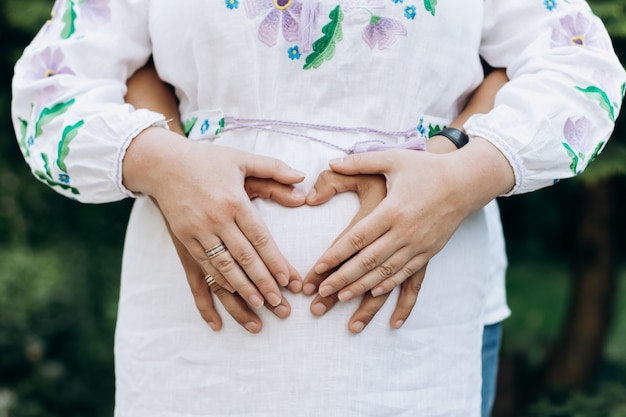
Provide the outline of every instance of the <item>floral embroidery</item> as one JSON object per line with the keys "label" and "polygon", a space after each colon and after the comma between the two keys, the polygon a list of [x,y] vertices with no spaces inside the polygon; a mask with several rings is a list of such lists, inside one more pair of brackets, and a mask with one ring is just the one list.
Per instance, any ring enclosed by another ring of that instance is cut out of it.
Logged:
{"label": "floral embroidery", "polygon": [[436,12],[435,7],[436,9],[437,1],[438,0],[424,0],[424,5],[426,10],[430,12],[432,16],[435,16]]}
{"label": "floral embroidery", "polygon": [[597,101],[601,108],[607,112],[610,120],[615,122],[616,115],[619,111],[621,99],[617,102],[612,102],[607,93],[610,89],[609,87],[611,80],[610,76],[606,73],[602,71],[594,71],[593,76],[594,79],[599,85],[591,85],[586,87],[576,86],[576,89],[586,95],[589,99]]}
{"label": "floral embroidery", "polygon": [[289,57],[291,60],[295,60],[300,59],[301,55],[299,48],[296,44],[295,46],[289,48],[288,53]]}
{"label": "floral embroidery", "polygon": [[210,124],[208,120],[209,119],[205,119],[200,127],[200,131],[203,135],[208,131],[210,127]]}
{"label": "floral embroidery", "polygon": [[416,7],[413,5],[409,5],[411,6],[407,6],[404,11],[404,14],[407,19],[414,20],[415,18],[416,11]]}
{"label": "floral embroidery", "polygon": [[89,26],[98,26],[106,23],[110,20],[111,12],[108,4],[110,0],[78,0],[80,18],[84,20]]}
{"label": "floral embroidery", "polygon": [[560,27],[553,28],[551,42],[551,47],[572,46],[570,45],[585,47],[596,47],[604,50],[608,49],[604,39],[597,25],[594,24],[581,13],[577,13],[576,16],[569,15],[560,19]]}
{"label": "floral embroidery", "polygon": [[39,34],[37,39],[50,36],[53,30],[60,26],[58,34],[61,39],[68,39],[76,33],[76,25],[78,20],[81,20],[89,30],[93,30],[99,26],[110,21],[111,13],[109,5],[110,0],[57,0],[53,8],[50,19]]}
{"label": "floral embroidery", "polygon": [[231,10],[236,9],[239,7],[239,1],[237,0],[225,0],[226,7]]}
{"label": "floral embroidery", "polygon": [[72,193],[76,195],[80,194],[78,189],[69,185],[70,179],[65,162],[66,157],[69,155],[69,146],[71,142],[77,135],[79,129],[83,126],[84,122],[82,120],[73,125],[66,126],[62,134],[61,140],[58,146],[57,158],[55,163],[57,167],[61,172],[58,176],[58,181],[54,180],[51,169],[49,156],[44,153],[40,154],[44,164],[45,173],[39,170],[35,170],[35,175],[51,186],[58,186],[64,189],[69,189]]}
{"label": "floral embroidery", "polygon": [[[297,60],[304,56],[307,57],[303,69],[319,68],[324,61],[333,59],[336,44],[343,39],[342,24],[345,12],[360,11],[364,10],[370,14],[370,19],[361,32],[361,37],[371,50],[382,50],[391,48],[398,37],[407,35],[407,30],[404,24],[396,19],[385,17],[370,11],[376,9],[384,9],[387,0],[338,0],[338,4],[328,15],[330,19],[321,29],[322,35],[313,43],[313,32],[318,30],[317,19],[320,13],[320,2],[316,0],[225,0],[227,8],[232,9],[237,8],[238,2],[243,1],[247,17],[253,19],[261,18],[257,33],[259,40],[271,48],[277,44],[280,32],[284,41],[296,43],[287,47],[287,56],[292,60]],[[416,5],[406,5],[404,9],[404,17],[414,21],[417,11]],[[438,0],[424,0],[424,8],[434,16]],[[390,0],[395,4],[401,4],[405,0]]]}
{"label": "floral embroidery", "polygon": [[[44,153],[39,154],[43,161],[44,171],[39,170],[35,170],[35,175],[43,181],[47,183],[51,186],[57,186],[69,190],[76,195],[80,194],[78,189],[69,185],[70,179],[65,162],[66,157],[70,154],[70,144],[77,135],[79,128],[84,125],[84,121],[81,120],[73,125],[67,126],[64,129],[57,147],[57,154],[54,163],[60,172],[56,177],[59,180],[55,180],[50,163],[50,157]],[[39,113],[33,112],[38,115],[31,127],[26,120],[19,118],[21,135],[18,141],[21,150],[26,158],[31,156],[29,148],[33,146],[36,140],[43,132],[44,127],[50,123],[59,116],[65,113],[75,102],[75,98],[68,101],[57,103],[49,107],[45,107]],[[33,110],[40,106],[33,105]]]}
{"label": "floral embroidery", "polygon": [[550,11],[551,11],[556,8],[556,0],[544,0],[544,4],[546,8]]}
{"label": "floral embroidery", "polygon": [[[563,131],[565,140],[563,144],[572,159],[570,167],[571,171],[577,175],[583,171],[587,164],[593,161],[604,145],[604,141],[598,144],[596,148],[592,150],[593,142],[593,127],[590,121],[583,116],[574,122],[571,118],[567,119]],[[588,161],[585,161],[591,151]]]}
{"label": "floral embroidery", "polygon": [[299,30],[298,21],[302,5],[298,0],[245,0],[244,4],[247,14],[251,19],[265,13],[267,14],[261,23],[258,32],[259,39],[268,46],[274,46],[277,41],[279,28],[282,32],[283,38],[290,43],[298,40]]}
{"label": "floral embroidery", "polygon": [[343,40],[343,34],[341,26],[341,22],[343,21],[343,13],[339,5],[329,13],[330,22],[323,27],[322,30],[324,36],[313,43],[313,52],[307,56],[303,69],[318,68],[325,60],[329,60],[333,58],[336,42]]}
{"label": "floral embroidery", "polygon": [[380,17],[372,15],[369,24],[364,29],[361,36],[372,50],[377,44],[379,49],[387,49],[391,47],[395,41],[395,36],[407,36],[406,27],[400,22],[394,19]]}
{"label": "floral embroidery", "polygon": [[189,134],[197,122],[198,118],[199,117],[193,117],[193,118],[181,121],[183,131],[186,136],[189,136]]}
{"label": "floral embroidery", "polygon": [[47,47],[39,54],[34,58],[32,63],[29,67],[29,71],[27,74],[28,78],[33,81],[51,77],[60,74],[67,74],[74,75],[75,73],[68,67],[64,65],[64,55],[62,51],[58,49],[54,49]]}

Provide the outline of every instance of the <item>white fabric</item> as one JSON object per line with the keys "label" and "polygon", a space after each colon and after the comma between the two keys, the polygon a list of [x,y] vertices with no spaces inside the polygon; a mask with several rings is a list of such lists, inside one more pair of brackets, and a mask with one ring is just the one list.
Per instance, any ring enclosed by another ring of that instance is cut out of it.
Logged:
{"label": "white fabric", "polygon": [[[540,0],[448,0],[417,2],[413,5],[406,0],[290,0],[109,0],[85,1],[57,0],[53,16],[15,67],[13,117],[20,146],[35,175],[64,195],[86,202],[114,201],[130,195],[121,184],[121,160],[131,139],[147,125],[163,123],[163,116],[123,105],[124,84],[128,76],[146,62],[152,52],[160,76],[174,86],[186,124],[197,111],[228,116],[397,131],[436,129],[429,120],[451,121],[482,78],[479,52],[493,66],[506,67],[512,81],[501,90],[492,113],[473,117],[464,125],[470,137],[482,136],[496,145],[509,158],[517,179],[512,193],[528,192],[580,172],[608,137],[621,102],[625,74],[612,50],[604,28],[583,1],[547,2]],[[179,263],[160,216],[148,199],[138,198],[131,217],[126,241],[116,343],[117,417],[250,416],[478,416],[480,409],[480,349],[482,324],[507,316],[502,274],[493,272],[505,264],[499,220],[491,208],[471,216],[430,264],[416,309],[401,331],[390,331],[388,321],[393,298],[362,335],[349,335],[345,325],[356,304],[340,305],[322,319],[313,319],[304,296],[290,296],[293,312],[289,319],[281,322],[262,311],[265,326],[261,335],[249,335],[222,312],[225,330],[213,334],[197,314]],[[287,209],[260,200],[256,205],[289,260],[304,273],[356,210],[355,196],[341,195],[322,207]],[[277,157],[308,174],[305,192],[329,160],[342,152],[299,137],[246,130],[219,133],[219,120],[208,121],[202,130],[216,136],[215,142]],[[348,146],[372,135],[312,130],[300,133]],[[313,42],[325,33],[336,35],[316,67],[303,70]],[[487,264],[494,254],[504,261]],[[332,30],[331,12],[339,24]]]}

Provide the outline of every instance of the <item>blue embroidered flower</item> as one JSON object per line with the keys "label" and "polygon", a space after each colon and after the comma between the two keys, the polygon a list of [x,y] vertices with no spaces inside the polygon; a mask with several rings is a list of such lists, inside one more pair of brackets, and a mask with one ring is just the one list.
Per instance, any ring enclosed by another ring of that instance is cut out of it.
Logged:
{"label": "blue embroidered flower", "polygon": [[232,9],[237,9],[239,5],[239,1],[237,0],[225,0],[226,7],[229,9],[234,10]]}
{"label": "blue embroidered flower", "polygon": [[204,120],[203,124],[201,125],[200,130],[201,134],[205,134],[208,130],[210,126],[210,125],[208,120]]}
{"label": "blue embroidered flower", "polygon": [[27,146],[29,147],[33,145],[34,143],[34,139],[32,135],[28,137],[27,142]]}
{"label": "blue embroidered flower", "polygon": [[288,53],[289,57],[291,60],[295,60],[300,59],[301,55],[299,48],[297,45],[292,46],[294,47],[289,48]]}
{"label": "blue embroidered flower", "polygon": [[556,0],[544,0],[544,4],[549,11],[551,11],[556,8],[557,4],[556,5]]}
{"label": "blue embroidered flower", "polygon": [[407,6],[404,11],[404,14],[407,19],[414,20],[416,12],[416,7],[413,5],[409,6]]}
{"label": "blue embroidered flower", "polygon": [[418,134],[423,137],[427,137],[426,127],[424,125],[424,118],[422,117],[421,116],[416,127]]}
{"label": "blue embroidered flower", "polygon": [[64,173],[60,173],[62,174],[59,174],[59,181],[66,184],[69,184],[70,180],[70,176]]}
{"label": "blue embroidered flower", "polygon": [[392,0],[393,2],[397,4],[398,3],[403,3],[403,0]]}

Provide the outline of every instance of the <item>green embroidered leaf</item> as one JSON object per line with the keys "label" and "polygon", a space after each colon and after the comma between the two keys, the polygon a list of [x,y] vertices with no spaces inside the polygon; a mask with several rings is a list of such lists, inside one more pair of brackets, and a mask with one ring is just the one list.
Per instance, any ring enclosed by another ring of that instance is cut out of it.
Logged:
{"label": "green embroidered leaf", "polygon": [[58,145],[58,154],[56,163],[59,168],[62,172],[67,173],[67,168],[64,162],[70,151],[69,146],[72,140],[77,136],[79,128],[84,125],[84,121],[81,120],[75,124],[70,126],[66,126],[62,134],[62,138]]}
{"label": "green embroidered leaf", "polygon": [[26,136],[27,136],[27,132],[28,122],[22,118],[18,118],[20,125],[20,138],[18,139],[18,143],[20,147],[21,151],[25,157],[29,157],[29,153],[28,146]]}
{"label": "green embroidered leaf", "polygon": [[222,132],[225,125],[225,123],[224,118],[221,118],[218,123],[220,128],[216,129],[215,134],[216,136],[220,134]]}
{"label": "green embroidered leaf", "polygon": [[66,0],[66,7],[64,12],[61,18],[61,20],[64,24],[61,34],[62,39],[68,39],[74,34],[75,30],[76,13],[74,8],[74,4],[72,0]]}
{"label": "green embroidered leaf", "polygon": [[621,87],[621,91],[622,97],[625,97],[626,95],[626,83],[623,83]]}
{"label": "green embroidered leaf", "polygon": [[192,119],[189,119],[182,122],[182,128],[185,135],[187,137],[195,125],[198,119],[197,117],[193,117]]}
{"label": "green embroidered leaf", "polygon": [[438,126],[440,125],[433,125],[429,124],[429,129],[428,136],[429,138],[433,136],[443,129],[446,126],[442,127]]}
{"label": "green embroidered leaf", "polygon": [[605,143],[605,141],[603,141],[599,143],[590,157],[588,163],[587,161],[587,165],[594,161],[603,148]]}
{"label": "green embroidered leaf", "polygon": [[430,12],[434,17],[436,13],[436,10],[437,0],[424,0],[424,5],[426,10]]}
{"label": "green embroidered leaf", "polygon": [[49,163],[49,158],[46,153],[41,153],[41,156],[44,163],[44,168],[48,178],[52,179],[53,178],[50,170]]}
{"label": "green embroidered leaf", "polygon": [[584,93],[589,99],[595,100],[599,102],[601,108],[605,110],[609,113],[609,117],[611,121],[615,121],[615,109],[605,91],[595,86],[589,86],[586,88],[576,86],[575,88],[580,91]]}
{"label": "green embroidered leaf", "polygon": [[579,162],[579,158],[576,152],[572,149],[568,143],[564,142],[562,142],[563,145],[572,159],[572,163],[570,164],[570,168],[572,172],[576,175],[578,173],[577,168]]}
{"label": "green embroidered leaf", "polygon": [[307,56],[303,69],[318,68],[326,60],[332,59],[335,49],[336,43],[342,40],[343,36],[341,24],[343,20],[343,13],[339,5],[329,13],[330,22],[323,27],[322,30],[324,36],[314,42],[312,46],[313,51]]}
{"label": "green embroidered leaf", "polygon": [[35,171],[35,175],[43,181],[47,183],[48,185],[61,187],[63,189],[69,189],[73,194],[78,195],[80,194],[79,190],[67,184],[62,183],[54,181],[53,179],[47,177],[46,174],[40,171]]}
{"label": "green embroidered leaf", "polygon": [[55,118],[66,112],[69,108],[75,101],[75,99],[72,99],[67,102],[63,103],[58,103],[50,108],[47,107],[43,109],[39,116],[39,117],[35,124],[35,137],[39,137],[42,132],[43,126],[51,122]]}

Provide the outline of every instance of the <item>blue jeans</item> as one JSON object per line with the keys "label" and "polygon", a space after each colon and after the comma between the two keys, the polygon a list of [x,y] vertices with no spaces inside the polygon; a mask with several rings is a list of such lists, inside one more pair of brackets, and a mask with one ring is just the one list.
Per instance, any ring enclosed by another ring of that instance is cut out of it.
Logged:
{"label": "blue jeans", "polygon": [[481,416],[486,417],[490,416],[495,397],[499,354],[502,332],[501,323],[497,323],[492,325],[487,325],[484,327],[482,351],[482,363]]}

